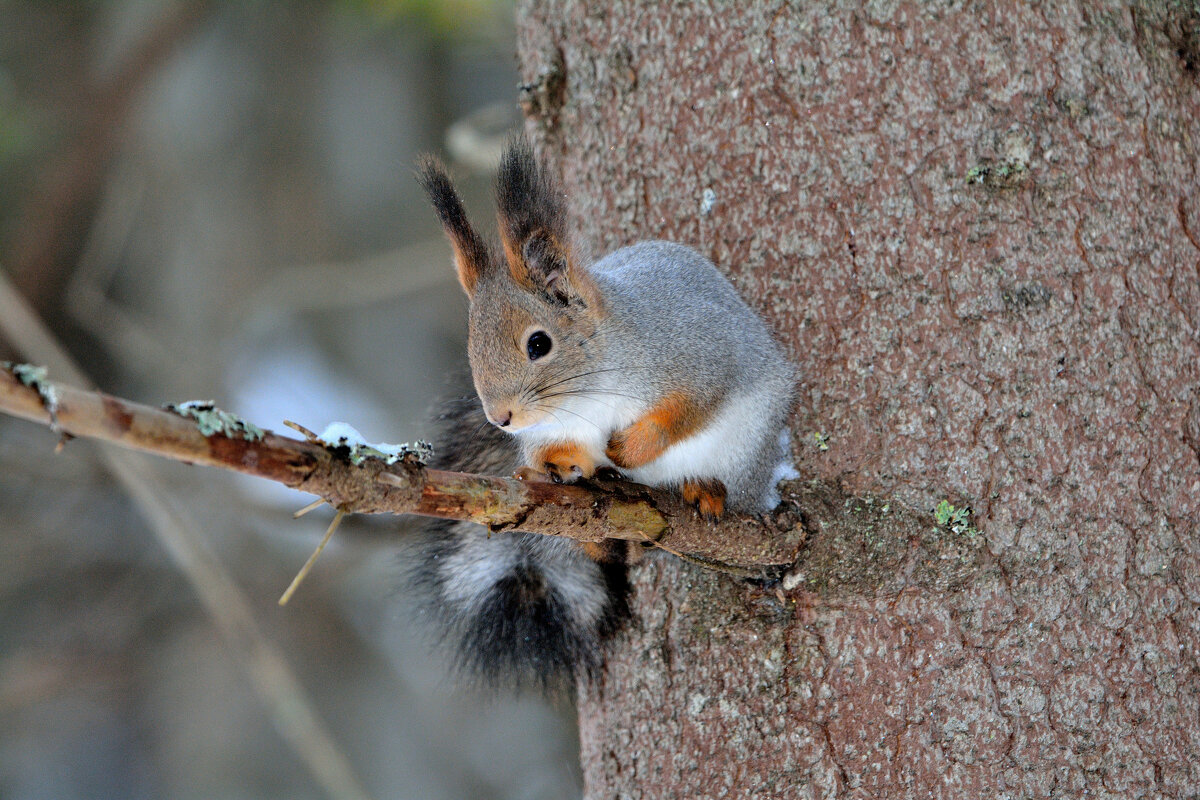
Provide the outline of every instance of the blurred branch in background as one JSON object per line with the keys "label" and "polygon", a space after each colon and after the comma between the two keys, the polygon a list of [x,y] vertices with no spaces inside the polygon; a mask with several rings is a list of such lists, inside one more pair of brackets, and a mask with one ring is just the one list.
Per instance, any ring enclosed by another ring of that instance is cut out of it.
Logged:
{"label": "blurred branch in background", "polygon": [[[106,447],[101,453],[106,467],[131,497],[182,573],[187,577],[212,620],[243,667],[266,706],[280,732],[331,797],[340,800],[358,800],[367,796],[347,759],[322,723],[305,691],[280,652],[263,635],[241,590],[205,543],[201,526],[184,510],[167,503],[167,491],[140,455]],[[0,335],[26,357],[47,365],[74,383],[88,385],[87,377],[58,344],[0,269]]]}
{"label": "blurred branch in background", "polygon": [[58,291],[74,266],[74,258],[81,244],[78,236],[103,184],[135,98],[180,41],[196,30],[213,5],[207,0],[163,5],[162,17],[103,84],[83,87],[80,100],[83,110],[76,121],[73,132],[54,157],[47,160],[46,173],[38,183],[39,189],[25,201],[20,212],[10,256],[14,283],[36,308],[42,308],[51,294]]}

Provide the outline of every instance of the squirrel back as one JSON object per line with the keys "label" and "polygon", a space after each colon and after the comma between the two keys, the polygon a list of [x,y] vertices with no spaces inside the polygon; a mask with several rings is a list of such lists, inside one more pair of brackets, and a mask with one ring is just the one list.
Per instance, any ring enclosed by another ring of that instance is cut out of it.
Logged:
{"label": "squirrel back", "polygon": [[648,393],[655,397],[680,397],[706,417],[696,430],[668,448],[655,460],[621,469],[630,480],[651,485],[679,486],[691,477],[719,481],[725,486],[728,507],[745,512],[768,511],[780,502],[774,486],[790,469],[790,441],[784,424],[792,406],[795,372],[761,318],[741,298],[727,278],[708,259],[690,247],[655,239],[619,249],[593,264],[590,269],[611,312],[604,326],[607,337],[622,351],[620,378],[613,382],[615,391]]}

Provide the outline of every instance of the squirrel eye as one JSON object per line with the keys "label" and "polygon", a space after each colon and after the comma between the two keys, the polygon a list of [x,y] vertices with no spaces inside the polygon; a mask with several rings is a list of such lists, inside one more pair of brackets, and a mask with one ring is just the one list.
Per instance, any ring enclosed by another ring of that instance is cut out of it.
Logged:
{"label": "squirrel eye", "polygon": [[529,337],[526,344],[526,349],[530,360],[534,361],[544,356],[551,351],[552,343],[551,337],[544,331],[539,330],[533,332]]}

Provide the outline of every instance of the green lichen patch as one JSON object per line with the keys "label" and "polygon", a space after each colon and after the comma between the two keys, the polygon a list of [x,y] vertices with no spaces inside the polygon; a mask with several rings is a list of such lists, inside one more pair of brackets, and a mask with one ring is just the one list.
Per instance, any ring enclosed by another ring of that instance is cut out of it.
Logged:
{"label": "green lichen patch", "polygon": [[1013,312],[1036,311],[1048,307],[1054,299],[1054,294],[1049,288],[1040,284],[1035,283],[1002,290],[1001,299],[1006,309]]}
{"label": "green lichen patch", "polygon": [[264,431],[255,425],[216,407],[213,401],[197,401],[193,400],[175,404],[166,404],[165,409],[195,420],[197,429],[206,437],[219,433],[227,437],[249,441],[260,441],[264,436]]}
{"label": "green lichen patch", "polygon": [[369,444],[356,444],[349,447],[349,460],[356,466],[369,459],[379,459],[390,465],[406,459],[415,460],[421,464],[426,464],[433,453],[433,446],[428,442],[419,440],[414,443],[404,443],[397,445],[389,445],[387,450],[383,450]]}
{"label": "green lichen patch", "polygon": [[36,389],[39,384],[47,379],[47,367],[23,363],[17,363],[5,361],[0,363],[3,368],[8,371],[24,385]]}
{"label": "green lichen patch", "polygon": [[1091,113],[1086,98],[1070,96],[1056,97],[1055,103],[1058,108],[1065,113],[1073,120],[1077,121],[1087,116]]}
{"label": "green lichen patch", "polygon": [[980,571],[984,538],[955,532],[949,527],[951,522],[964,523],[970,511],[947,505],[945,525],[931,526],[928,514],[888,499],[868,496],[847,496],[835,487],[814,481],[792,484],[786,493],[804,509],[804,523],[809,535],[798,561],[780,584],[785,591],[797,589],[828,597],[845,596],[873,597],[894,596],[908,588],[948,591],[966,584]]}
{"label": "green lichen patch", "polygon": [[669,526],[662,514],[645,502],[617,502],[613,503],[608,512],[609,522],[615,527],[627,530],[636,530],[642,532],[648,540],[655,541],[659,539]]}
{"label": "green lichen patch", "polygon": [[940,528],[947,528],[954,533],[973,537],[979,533],[969,522],[971,511],[968,507],[958,508],[943,499],[934,510],[935,521]]}
{"label": "green lichen patch", "polygon": [[379,460],[389,465],[401,462],[427,464],[434,452],[431,444],[425,441],[419,440],[414,443],[403,443],[399,444],[367,442],[363,436],[351,426],[343,422],[336,422],[328,425],[320,435],[311,438],[315,441],[331,449],[357,467],[369,460]]}
{"label": "green lichen patch", "polygon": [[1016,159],[1006,159],[998,162],[982,163],[974,166],[967,171],[966,182],[973,185],[981,185],[992,190],[1010,189],[1019,186],[1026,180],[1028,173],[1028,166],[1026,162]]}
{"label": "green lichen patch", "polygon": [[24,363],[18,363],[5,361],[0,363],[0,367],[9,372],[23,384],[37,392],[42,401],[43,406],[50,417],[51,429],[57,431],[58,427],[57,414],[59,402],[58,394],[54,386],[48,379],[48,371],[46,367]]}

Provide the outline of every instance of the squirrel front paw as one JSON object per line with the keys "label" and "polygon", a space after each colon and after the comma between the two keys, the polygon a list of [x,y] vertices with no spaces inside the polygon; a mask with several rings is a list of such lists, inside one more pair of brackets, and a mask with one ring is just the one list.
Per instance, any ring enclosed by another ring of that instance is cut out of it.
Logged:
{"label": "squirrel front paw", "polygon": [[532,452],[528,459],[530,469],[543,472],[555,483],[572,483],[581,478],[591,478],[596,472],[595,460],[578,442],[563,442],[543,446]]}
{"label": "squirrel front paw", "polygon": [[723,515],[727,491],[725,486],[720,480],[714,479],[705,480],[688,480],[683,483],[680,491],[685,501],[696,506],[703,517],[710,522],[715,522]]}

